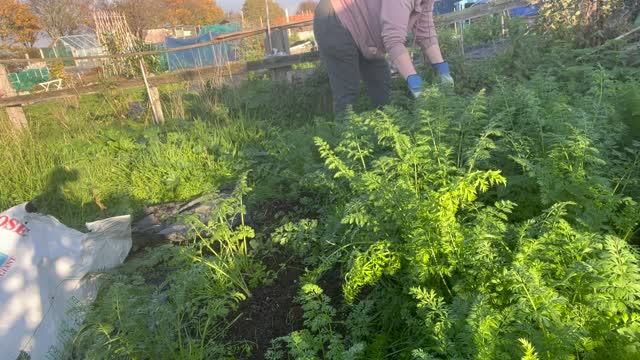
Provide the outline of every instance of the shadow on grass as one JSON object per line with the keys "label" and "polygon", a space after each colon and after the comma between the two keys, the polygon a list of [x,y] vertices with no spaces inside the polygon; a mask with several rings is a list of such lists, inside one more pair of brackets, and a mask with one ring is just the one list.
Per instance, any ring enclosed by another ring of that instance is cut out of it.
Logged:
{"label": "shadow on grass", "polygon": [[144,204],[140,201],[134,199],[126,193],[116,194],[103,198],[95,191],[91,190],[91,199],[82,200],[72,188],[73,184],[81,180],[81,173],[76,169],[70,169],[63,166],[56,166],[48,175],[47,184],[43,192],[32,200],[28,205],[27,210],[53,216],[67,226],[78,230],[85,231],[85,223],[120,215],[135,215],[143,209]]}

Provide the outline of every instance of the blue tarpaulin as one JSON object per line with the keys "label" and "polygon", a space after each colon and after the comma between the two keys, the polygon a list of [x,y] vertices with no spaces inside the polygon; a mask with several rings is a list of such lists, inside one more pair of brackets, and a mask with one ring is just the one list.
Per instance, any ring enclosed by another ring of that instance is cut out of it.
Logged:
{"label": "blue tarpaulin", "polygon": [[[184,69],[211,66],[220,66],[225,64],[230,61],[235,61],[237,57],[236,55],[234,43],[225,43],[193,49],[173,52],[167,54],[167,60],[169,71]],[[166,38],[165,42],[165,46],[167,50],[180,47],[210,42],[216,38],[220,33],[207,32],[199,34],[198,38],[182,39]]]}
{"label": "blue tarpaulin", "polygon": [[522,16],[526,17],[533,16],[537,16],[538,14],[539,6],[535,5],[530,5],[532,6],[523,7],[510,10],[511,17],[512,16]]}

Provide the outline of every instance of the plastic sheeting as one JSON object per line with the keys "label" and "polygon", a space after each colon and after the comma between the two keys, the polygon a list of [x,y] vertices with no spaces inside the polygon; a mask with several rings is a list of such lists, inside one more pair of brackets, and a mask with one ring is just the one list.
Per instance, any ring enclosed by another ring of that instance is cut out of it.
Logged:
{"label": "plastic sheeting", "polygon": [[[46,59],[51,59],[65,57],[72,57],[74,56],[71,48],[63,46],[53,46],[49,48],[43,48],[41,49],[43,57]],[[64,66],[75,66],[75,61],[71,60],[64,61]]]}
{"label": "plastic sheeting", "polygon": [[218,33],[216,34],[236,32],[243,30],[241,24],[237,22],[232,22],[225,24],[217,24],[207,25],[203,26],[200,30],[201,33]]}
{"label": "plastic sheeting", "polygon": [[539,15],[538,14],[539,10],[539,6],[535,5],[530,5],[532,6],[522,7],[510,10],[510,12],[511,16],[530,17]]}
{"label": "plastic sheeting", "polygon": [[[234,42],[230,42],[216,45],[187,50],[173,52],[167,54],[167,59],[168,67],[170,71],[193,68],[212,66],[220,66],[237,59]],[[165,38],[165,46],[168,50],[179,47],[192,45],[211,42],[220,34],[207,32],[208,33],[201,33],[197,38],[183,39]]]}
{"label": "plastic sheeting", "polygon": [[72,310],[75,306],[88,304],[94,300],[98,292],[99,278],[90,274],[115,268],[124,261],[132,246],[130,216],[117,217],[87,224],[89,230],[87,234],[68,228],[53,217],[26,211],[26,203],[0,213],[0,348],[2,352],[0,358],[12,360],[17,358],[21,351],[28,353],[32,359],[47,359],[63,336],[62,330],[76,327],[81,320]]}

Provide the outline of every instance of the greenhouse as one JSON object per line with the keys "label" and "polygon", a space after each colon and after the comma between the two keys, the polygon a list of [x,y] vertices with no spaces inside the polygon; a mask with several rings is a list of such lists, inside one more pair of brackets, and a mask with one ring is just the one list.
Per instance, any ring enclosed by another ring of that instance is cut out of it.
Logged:
{"label": "greenhouse", "polygon": [[[43,50],[43,58],[49,58],[72,57],[79,57],[96,56],[104,54],[103,48],[99,43],[96,36],[93,34],[84,34],[80,35],[71,35],[58,38],[52,45],[52,47]],[[65,66],[93,67],[97,66],[97,60],[76,60],[73,62],[65,62]]]}

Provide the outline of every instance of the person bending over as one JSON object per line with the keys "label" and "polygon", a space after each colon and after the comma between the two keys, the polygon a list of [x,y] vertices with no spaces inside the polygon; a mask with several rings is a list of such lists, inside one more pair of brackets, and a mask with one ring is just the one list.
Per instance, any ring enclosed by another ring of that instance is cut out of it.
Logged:
{"label": "person bending over", "polygon": [[392,62],[406,81],[413,95],[417,97],[422,92],[422,80],[416,71],[409,52],[405,45],[409,30],[413,33],[416,41],[443,83],[453,84],[448,65],[443,59],[437,38],[433,17],[434,0],[321,0],[317,6],[314,18],[314,32],[319,49],[321,59],[326,66],[333,95],[334,113],[344,113],[349,105],[353,105],[358,94],[360,79],[364,81],[370,98],[375,106],[379,107],[388,103],[390,98],[391,74],[386,58],[387,53]]}

